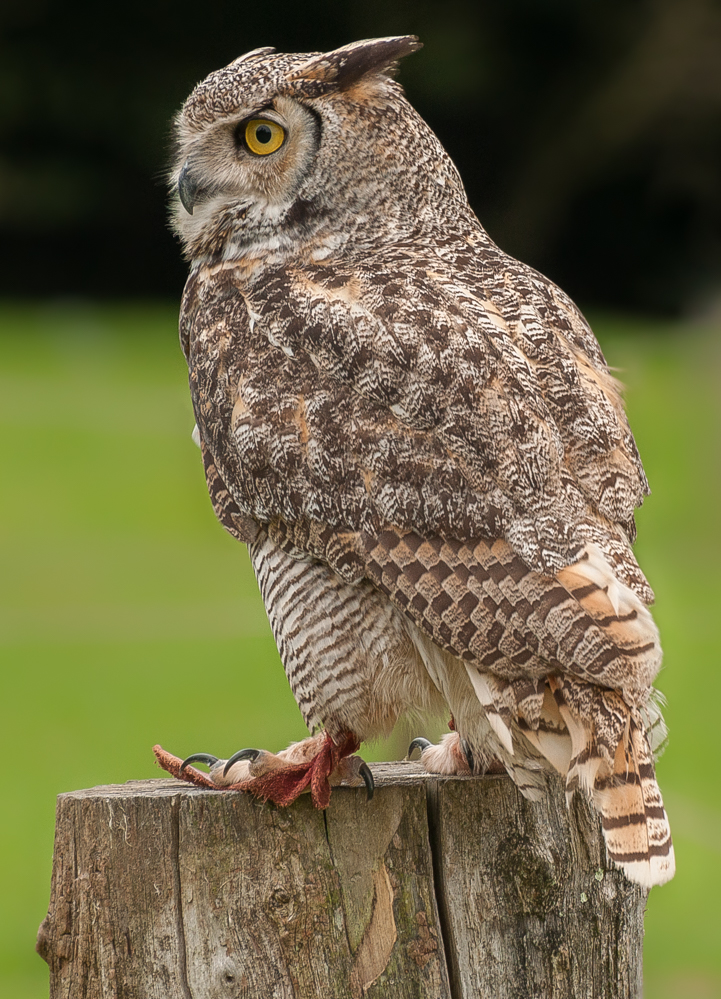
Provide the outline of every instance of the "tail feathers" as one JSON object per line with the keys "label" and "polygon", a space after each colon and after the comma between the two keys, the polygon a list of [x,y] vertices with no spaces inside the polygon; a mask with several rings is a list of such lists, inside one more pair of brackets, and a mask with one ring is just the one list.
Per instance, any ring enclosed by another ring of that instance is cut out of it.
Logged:
{"label": "tail feathers", "polygon": [[670,830],[661,795],[656,779],[652,752],[640,717],[634,714],[630,719],[630,730],[627,746],[619,742],[612,774],[598,782],[593,796],[595,804],[601,814],[606,844],[610,858],[633,880],[649,888],[667,882],[675,874],[675,860]]}
{"label": "tail feathers", "polygon": [[[656,779],[653,754],[641,713],[627,707],[617,694],[550,677],[549,684],[571,739],[571,758],[566,777],[567,798],[579,788],[589,796],[600,814],[609,858],[632,880],[648,888],[669,881],[676,869],[669,825]],[[579,709],[584,702],[594,710],[584,718]],[[650,710],[660,711],[654,704]]]}
{"label": "tail feathers", "polygon": [[[655,776],[653,753],[665,743],[666,729],[661,715],[660,698],[653,690],[638,709],[618,691],[558,671],[544,677],[506,678],[459,659],[435,645],[418,629],[414,638],[436,683],[451,707],[458,732],[468,741],[476,761],[476,773],[493,757],[499,759],[521,791],[529,800],[539,799],[545,786],[544,773],[553,768],[565,778],[568,801],[578,789],[586,795],[601,815],[609,858],[632,880],[646,887],[664,883],[674,875],[675,865],[669,825]],[[593,613],[606,613],[611,596],[596,586],[579,595],[581,600],[599,602]],[[622,612],[627,595],[623,590],[612,594]],[[640,613],[629,617],[632,632],[636,628]]]}
{"label": "tail feathers", "polygon": [[655,775],[653,746],[663,741],[666,732],[657,698],[649,701],[642,712],[629,707],[618,693],[565,677],[553,676],[544,681],[507,681],[465,666],[493,731],[499,740],[498,754],[512,778],[521,786],[524,782],[525,770],[532,761],[524,744],[529,744],[536,766],[540,761],[551,765],[565,778],[568,803],[577,789],[586,794],[600,814],[609,857],[632,880],[648,888],[666,882],[674,875],[675,865],[669,825]]}

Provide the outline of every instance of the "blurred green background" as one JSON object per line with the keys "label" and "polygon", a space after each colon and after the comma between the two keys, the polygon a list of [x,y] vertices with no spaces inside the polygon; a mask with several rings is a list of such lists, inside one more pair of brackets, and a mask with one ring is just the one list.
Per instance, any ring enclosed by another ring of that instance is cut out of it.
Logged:
{"label": "blurred green background", "polygon": [[[164,169],[170,116],[197,80],[245,50],[267,44],[294,51],[328,48],[365,36],[414,32],[427,46],[404,64],[400,80],[458,162],[474,208],[499,244],[548,273],[586,308],[608,358],[626,384],[629,413],[654,493],[639,513],[638,557],[657,593],[656,614],[667,654],[659,685],[667,696],[671,746],[658,767],[678,850],[678,877],[650,895],[646,925],[645,999],[721,998],[721,788],[714,763],[721,660],[718,634],[721,364],[721,9],[715,0],[512,0],[503,3],[421,2],[273,4],[271,28],[267,8],[219,1],[202,12],[187,0],[113,7],[112,31],[99,23],[96,4],[11,0],[0,9],[0,431],[4,457],[0,488],[0,740],[6,771],[0,840],[0,997],[38,999],[48,996],[45,966],[32,949],[49,895],[55,795],[71,789],[158,775],[149,749],[157,741],[180,754],[201,749],[225,754],[245,745],[281,746],[305,731],[284,677],[244,550],[216,524],[207,499],[177,336],[177,304],[186,270],[165,224]],[[363,750],[370,760],[398,749],[396,744]]]}

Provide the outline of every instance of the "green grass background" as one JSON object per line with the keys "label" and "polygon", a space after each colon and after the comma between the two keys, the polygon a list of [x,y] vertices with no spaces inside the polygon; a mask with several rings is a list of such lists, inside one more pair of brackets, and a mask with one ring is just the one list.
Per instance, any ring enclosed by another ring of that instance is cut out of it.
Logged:
{"label": "green grass background", "polygon": [[[0,834],[0,995],[9,999],[40,999],[48,995],[45,965],[34,953],[35,932],[47,909],[56,794],[73,789],[158,775],[150,750],[155,741],[180,754],[203,750],[225,755],[246,744],[277,748],[306,732],[282,671],[245,552],[215,522],[206,493],[199,454],[190,437],[193,422],[176,330],[176,307],[157,303],[110,306],[68,302],[43,305],[0,304],[0,415],[2,450],[0,485],[0,653],[1,657],[0,738],[4,772]],[[627,386],[628,410],[654,493],[639,514],[638,557],[657,592],[656,614],[667,654],[659,685],[667,696],[671,744],[658,769],[674,832],[679,872],[672,883],[651,893],[646,922],[645,967],[647,999],[711,999],[721,994],[721,796],[716,762],[721,696],[719,563],[721,345],[717,330],[592,316],[607,357]],[[366,758],[383,758],[388,746],[363,751]]]}

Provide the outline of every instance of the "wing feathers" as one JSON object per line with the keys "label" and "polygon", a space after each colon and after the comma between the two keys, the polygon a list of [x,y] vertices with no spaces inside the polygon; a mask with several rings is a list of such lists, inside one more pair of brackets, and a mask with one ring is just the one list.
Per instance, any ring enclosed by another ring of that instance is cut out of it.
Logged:
{"label": "wing feathers", "polygon": [[[479,541],[473,548],[436,538],[427,541],[415,533],[389,528],[377,536],[365,534],[359,538],[368,577],[434,641],[454,655],[510,679],[547,676],[550,671],[570,675],[622,691],[628,703],[643,705],[661,662],[657,631],[649,612],[633,591],[616,580],[601,551],[590,544],[575,564],[551,577],[530,570],[505,541]],[[615,616],[610,592],[622,613]]]}

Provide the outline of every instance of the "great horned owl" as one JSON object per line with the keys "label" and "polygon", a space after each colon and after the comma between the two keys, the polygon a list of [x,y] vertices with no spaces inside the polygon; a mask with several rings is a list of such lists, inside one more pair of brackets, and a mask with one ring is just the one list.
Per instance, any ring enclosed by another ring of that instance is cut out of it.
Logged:
{"label": "great horned owl", "polygon": [[195,754],[213,767],[209,777],[160,751],[164,766],[206,786],[236,786],[285,805],[309,786],[317,806],[326,806],[333,782],[372,780],[357,751],[361,742],[389,732],[402,713],[448,711],[452,730],[436,747],[421,740],[425,769],[440,773],[481,773],[498,760],[529,799],[541,795],[548,772],[561,772],[569,795],[580,788],[601,812],[609,856],[633,879],[646,886],[666,882],[675,871],[670,831],[655,777],[653,752],[666,733],[651,685],[662,662],[657,631],[648,609],[653,594],[633,555],[634,511],[649,489],[616,383],[586,321],[571,300],[548,279],[499,250],[471,210],[455,165],[392,78],[398,59],[420,48],[415,36],[361,41],[328,53],[280,54],[271,48],[253,50],[197,85],[176,121],[175,225],[191,264],[179,323],[208,486],[219,521],[248,548],[287,677],[308,726],[321,732],[279,753],[245,749],[227,761]]}

